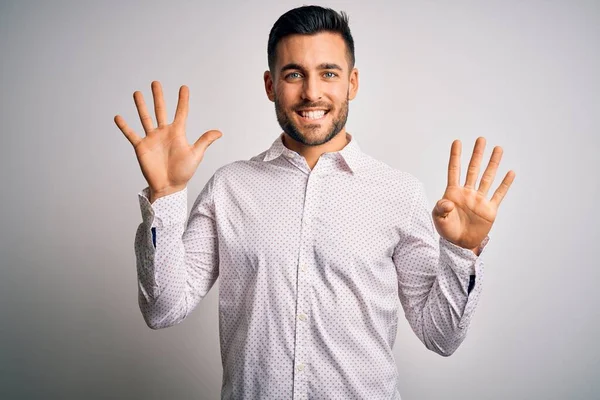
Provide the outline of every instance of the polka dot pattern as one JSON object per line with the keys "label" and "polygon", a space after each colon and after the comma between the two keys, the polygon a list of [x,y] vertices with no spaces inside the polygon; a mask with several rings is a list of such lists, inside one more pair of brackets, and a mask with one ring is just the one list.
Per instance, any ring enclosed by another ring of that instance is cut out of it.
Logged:
{"label": "polka dot pattern", "polygon": [[248,160],[233,162],[217,169],[195,201],[187,219],[187,188],[149,203],[147,187],[139,193],[142,220],[135,237],[140,309],[147,325],[155,330],[183,322],[219,278],[219,325],[223,375],[221,399],[399,399],[397,370],[393,355],[400,304],[412,329],[427,348],[444,356],[452,354],[464,339],[481,292],[483,273],[482,256],[490,237],[482,242],[480,256],[440,238],[435,229],[422,183],[410,174],[395,169],[363,153],[353,135],[347,134],[349,143],[339,152],[324,153],[312,170],[301,155],[283,145],[281,133],[268,150]]}

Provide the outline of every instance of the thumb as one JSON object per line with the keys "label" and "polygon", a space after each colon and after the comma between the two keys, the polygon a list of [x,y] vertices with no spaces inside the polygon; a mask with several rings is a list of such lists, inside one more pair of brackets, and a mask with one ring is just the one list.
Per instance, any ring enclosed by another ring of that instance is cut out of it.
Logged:
{"label": "thumb", "polygon": [[442,199],[437,202],[435,207],[434,210],[435,215],[439,217],[444,217],[450,212],[453,210],[455,206],[453,202],[449,200],[445,199]]}
{"label": "thumb", "polygon": [[206,150],[211,144],[222,136],[222,132],[218,130],[209,130],[202,135],[194,144],[194,150],[198,152],[202,156]]}

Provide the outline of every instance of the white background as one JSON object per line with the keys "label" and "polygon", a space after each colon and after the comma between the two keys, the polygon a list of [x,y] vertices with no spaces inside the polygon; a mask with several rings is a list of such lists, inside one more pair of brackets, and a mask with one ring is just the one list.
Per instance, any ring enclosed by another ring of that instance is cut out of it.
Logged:
{"label": "white background", "polygon": [[[153,332],[145,325],[138,307],[133,237],[141,218],[137,195],[146,185],[131,146],[112,120],[119,113],[140,135],[144,135],[131,95],[140,89],[152,110],[151,80],[163,84],[169,118],[174,115],[179,87],[184,84],[191,88],[187,136],[191,144],[207,129],[220,129],[225,135],[211,146],[189,186],[188,207],[217,168],[234,160],[247,159],[267,149],[280,132],[272,103],[266,97],[263,84],[268,33],[279,15],[303,3],[273,0],[245,2],[61,2],[0,2],[0,202],[1,206],[0,269],[0,397],[59,399],[218,399],[222,378],[217,315],[218,282],[187,320],[171,328]],[[455,138],[463,141],[462,183],[476,137],[486,137],[485,167],[494,145],[502,146],[505,152],[490,196],[510,168],[517,176],[499,211],[485,258],[486,282],[466,340],[449,359],[426,350],[401,318],[395,351],[403,400],[440,399],[587,399],[600,397],[598,225],[600,123],[600,3],[593,1],[530,1],[327,2],[320,4],[349,13],[360,77],[358,97],[351,102],[347,128],[368,154],[423,180],[432,207],[444,192],[450,145]]]}

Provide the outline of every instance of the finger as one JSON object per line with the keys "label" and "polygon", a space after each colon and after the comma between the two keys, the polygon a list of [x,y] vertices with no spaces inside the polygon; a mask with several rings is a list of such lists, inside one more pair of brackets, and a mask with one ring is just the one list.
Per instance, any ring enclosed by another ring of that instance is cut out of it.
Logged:
{"label": "finger", "polygon": [[493,150],[490,160],[487,167],[482,176],[478,190],[481,193],[486,196],[493,182],[500,162],[502,157],[503,152],[502,147],[496,146]]}
{"label": "finger", "polygon": [[473,152],[467,171],[466,179],[464,187],[474,189],[479,173],[481,163],[485,147],[486,141],[484,137],[478,137],[475,143]]}
{"label": "finger", "polygon": [[217,130],[209,130],[202,135],[194,144],[194,148],[197,152],[202,157],[209,145],[222,136],[221,132]]}
{"label": "finger", "polygon": [[142,139],[127,125],[125,121],[120,115],[116,115],[114,119],[115,122],[119,128],[132,145],[135,147]]}
{"label": "finger", "polygon": [[448,167],[448,186],[459,186],[460,178],[460,166],[461,148],[461,144],[460,140],[454,140],[451,147],[451,152]]}
{"label": "finger", "polygon": [[174,122],[182,123],[185,127],[186,118],[187,119],[189,103],[189,88],[185,85],[180,87],[179,93],[179,97],[176,112],[174,119]]}
{"label": "finger", "polygon": [[152,120],[146,108],[145,102],[142,94],[140,91],[136,91],[133,95],[134,99],[143,128],[146,134],[150,133],[154,129]]}
{"label": "finger", "polygon": [[155,111],[157,122],[158,127],[161,127],[167,125],[167,116],[165,104],[161,84],[157,81],[153,81],[151,85],[152,90],[153,94]]}
{"label": "finger", "polygon": [[502,201],[515,178],[516,174],[514,171],[510,170],[506,175],[502,182],[495,192],[490,201],[493,204],[498,207]]}

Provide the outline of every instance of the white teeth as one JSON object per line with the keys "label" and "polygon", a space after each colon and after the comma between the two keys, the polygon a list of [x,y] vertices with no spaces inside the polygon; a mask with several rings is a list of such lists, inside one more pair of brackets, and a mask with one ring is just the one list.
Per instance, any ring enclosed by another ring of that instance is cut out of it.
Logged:
{"label": "white teeth", "polygon": [[303,116],[302,117],[310,119],[317,119],[321,118],[325,115],[325,111],[324,110],[320,110],[318,111],[307,111],[309,112],[302,111],[299,113]]}

